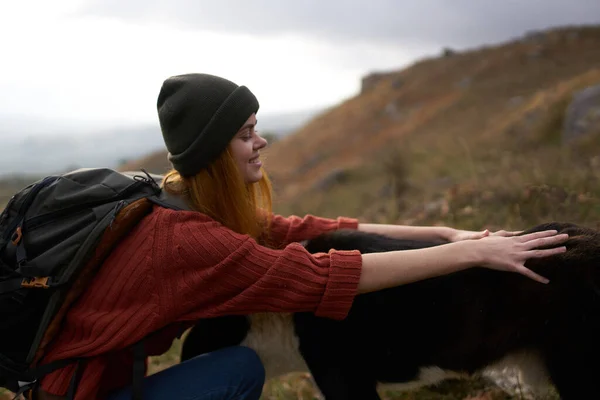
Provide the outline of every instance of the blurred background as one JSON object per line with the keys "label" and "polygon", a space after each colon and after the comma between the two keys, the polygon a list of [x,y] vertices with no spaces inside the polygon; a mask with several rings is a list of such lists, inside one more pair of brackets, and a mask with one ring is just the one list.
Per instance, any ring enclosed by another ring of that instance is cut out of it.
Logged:
{"label": "blurred background", "polygon": [[[258,128],[271,142],[264,161],[276,191],[275,211],[286,214],[346,215],[370,222],[450,225],[465,229],[520,229],[556,219],[600,229],[600,3],[596,0],[524,0],[520,1],[462,0],[340,0],[318,1],[93,0],[17,1],[0,0],[0,209],[17,190],[43,176],[82,167],[107,167],[163,173],[169,168],[156,113],[156,99],[164,78],[190,72],[212,73],[249,87],[259,99]],[[501,399],[526,398],[527,394],[508,378],[496,377],[496,381],[454,382],[412,393],[381,393],[388,399]],[[267,384],[264,399],[311,399],[315,395],[305,375],[295,375]],[[177,343],[169,354],[152,361],[153,372],[176,362]]]}

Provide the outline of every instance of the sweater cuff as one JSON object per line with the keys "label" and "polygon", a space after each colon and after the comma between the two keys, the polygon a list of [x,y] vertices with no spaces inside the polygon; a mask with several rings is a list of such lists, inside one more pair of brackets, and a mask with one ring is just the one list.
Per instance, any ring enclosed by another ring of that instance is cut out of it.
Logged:
{"label": "sweater cuff", "polygon": [[356,296],[362,268],[362,254],[357,250],[345,251],[335,250],[330,251],[330,271],[324,294],[315,312],[316,316],[329,318],[337,320],[341,320],[346,317],[352,305],[355,296]]}
{"label": "sweater cuff", "polygon": [[359,228],[358,227],[359,223],[357,219],[345,217],[338,217],[337,219],[338,225],[338,229],[351,229],[355,230]]}

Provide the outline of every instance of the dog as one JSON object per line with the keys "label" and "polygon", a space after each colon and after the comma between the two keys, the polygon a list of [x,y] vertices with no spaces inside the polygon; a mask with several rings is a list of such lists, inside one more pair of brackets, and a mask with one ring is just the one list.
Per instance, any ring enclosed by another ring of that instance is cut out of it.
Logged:
{"label": "dog", "polygon": [[[600,395],[595,379],[600,378],[600,231],[565,223],[547,223],[529,229],[522,234],[550,229],[569,234],[567,252],[541,259],[531,259],[526,262],[527,267],[550,279],[549,285],[541,284],[521,275],[482,268],[474,268],[405,285],[356,296],[347,318],[340,321],[317,317],[311,313],[280,314],[276,313],[221,317],[198,321],[184,339],[181,356],[182,361],[223,347],[240,344],[256,349],[263,362],[269,378],[293,371],[308,371],[326,400],[380,400],[377,388],[384,384],[400,390],[435,384],[446,379],[478,376],[492,369],[513,365],[521,369],[521,379],[540,396],[553,385],[563,400],[589,399]],[[305,245],[310,253],[356,249],[364,253],[423,248],[441,244],[397,239],[362,232],[341,230],[310,239]]]}

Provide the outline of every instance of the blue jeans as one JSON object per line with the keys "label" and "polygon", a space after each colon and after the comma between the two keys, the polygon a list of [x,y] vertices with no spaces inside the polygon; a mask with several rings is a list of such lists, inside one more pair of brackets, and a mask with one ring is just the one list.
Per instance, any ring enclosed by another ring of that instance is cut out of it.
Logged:
{"label": "blue jeans", "polygon": [[[265,380],[265,373],[263,365],[255,352],[247,347],[237,346],[226,348],[196,357],[144,378],[144,400],[237,400],[256,400],[260,398]],[[131,400],[131,387],[129,386],[110,395],[107,400]]]}

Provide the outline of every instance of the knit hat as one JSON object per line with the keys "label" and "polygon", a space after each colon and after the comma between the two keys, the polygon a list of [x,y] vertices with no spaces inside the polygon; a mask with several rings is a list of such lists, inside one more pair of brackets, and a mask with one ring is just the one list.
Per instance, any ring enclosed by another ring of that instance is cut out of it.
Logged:
{"label": "knit hat", "polygon": [[169,153],[168,159],[182,176],[193,176],[217,158],[250,116],[258,111],[259,104],[256,98],[247,87],[238,85],[221,77],[205,74],[187,74],[170,77],[164,81],[157,102],[158,115],[165,144]]}

